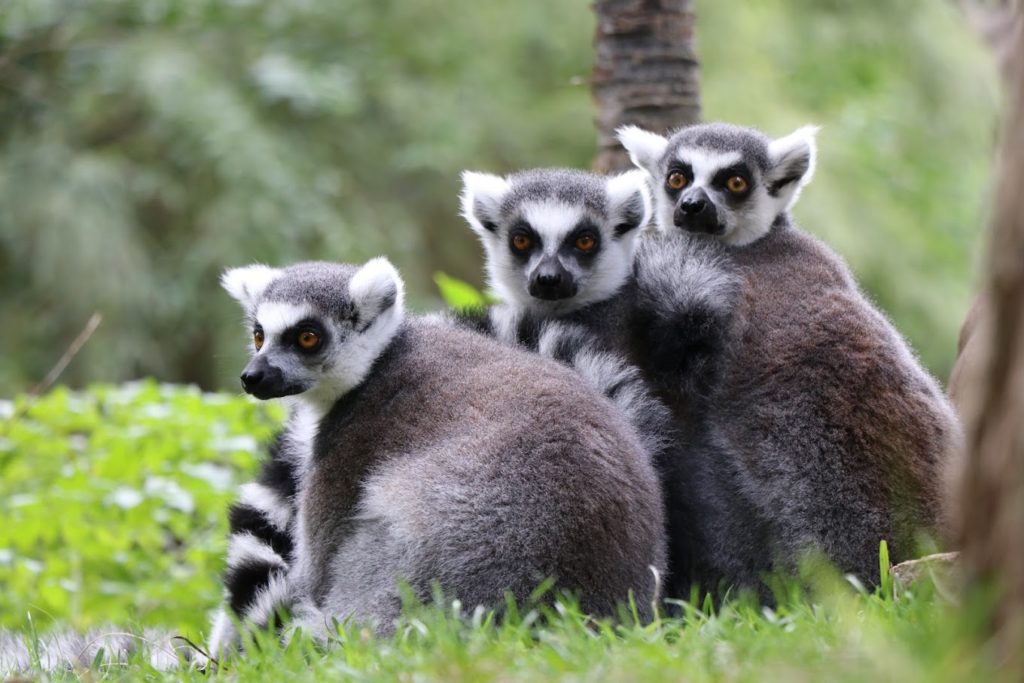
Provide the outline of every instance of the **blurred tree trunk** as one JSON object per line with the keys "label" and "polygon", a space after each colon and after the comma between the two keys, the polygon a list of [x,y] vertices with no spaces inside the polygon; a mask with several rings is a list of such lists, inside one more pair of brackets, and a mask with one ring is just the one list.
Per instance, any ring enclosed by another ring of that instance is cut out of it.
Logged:
{"label": "blurred tree trunk", "polygon": [[662,134],[672,128],[698,122],[701,116],[699,93],[699,66],[694,43],[694,0],[595,0],[593,8],[597,16],[595,43],[596,58],[592,78],[592,92],[596,104],[599,151],[594,163],[595,170],[606,173],[624,170],[632,167],[628,157],[615,138],[615,130],[622,125],[633,124]]}
{"label": "blurred tree trunk", "polygon": [[[976,0],[956,0],[967,22],[992,51],[1004,85],[1010,89],[1013,75],[1015,48],[1019,40],[1024,39],[1024,12],[1020,11],[1020,0],[999,0],[995,2],[980,2]],[[982,330],[988,330],[989,326],[981,323],[989,314],[986,292],[982,289],[976,296],[967,314],[960,332],[957,356],[947,384],[949,395],[962,417],[966,417],[965,411],[975,400],[970,394],[976,390],[975,382],[980,375],[979,366],[984,358],[981,350],[988,343],[980,338]]]}
{"label": "blurred tree trunk", "polygon": [[996,176],[998,187],[987,262],[985,287],[988,315],[982,316],[978,324],[980,362],[965,411],[968,453],[960,484],[960,532],[966,575],[972,584],[993,588],[997,601],[993,623],[1001,650],[1011,667],[1024,667],[1024,478],[1024,191],[1024,65],[1024,40],[1017,33],[1007,76],[1007,106],[1002,128],[999,163]]}

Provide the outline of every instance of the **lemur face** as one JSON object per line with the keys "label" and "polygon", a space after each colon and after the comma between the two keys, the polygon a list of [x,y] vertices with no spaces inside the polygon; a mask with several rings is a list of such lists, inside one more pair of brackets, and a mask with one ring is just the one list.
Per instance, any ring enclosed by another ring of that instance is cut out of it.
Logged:
{"label": "lemur face", "polygon": [[650,220],[651,203],[643,174],[632,172],[609,178],[583,172],[558,169],[540,169],[504,177],[470,172],[463,173],[462,213],[482,241],[485,248],[489,283],[502,299],[513,306],[550,313],[564,313],[610,297],[625,283],[631,268],[636,236]]}
{"label": "lemur face", "polygon": [[396,270],[387,260],[378,257],[361,267],[312,261],[280,269],[257,265],[227,270],[221,277],[222,285],[244,308],[252,331],[252,357],[240,377],[243,390],[261,400],[301,394],[309,401],[326,409],[338,398],[361,382],[378,356],[391,340],[403,318],[403,284]]}
{"label": "lemur face", "polygon": [[655,197],[657,225],[664,230],[674,227],[691,232],[711,235],[729,244],[741,245],[753,242],[768,232],[775,220],[795,203],[800,191],[812,177],[816,151],[814,138],[816,127],[804,127],[783,138],[772,140],[755,130],[724,124],[704,124],[683,129],[667,138],[633,127],[620,128],[619,138],[636,165],[649,173]]}

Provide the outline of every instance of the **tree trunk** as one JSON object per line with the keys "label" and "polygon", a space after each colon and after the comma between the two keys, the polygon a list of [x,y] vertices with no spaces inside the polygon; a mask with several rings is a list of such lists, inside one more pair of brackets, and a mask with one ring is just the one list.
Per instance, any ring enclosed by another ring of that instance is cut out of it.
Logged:
{"label": "tree trunk", "polygon": [[621,171],[632,167],[629,159],[615,137],[615,130],[622,125],[633,124],[662,134],[673,128],[698,122],[700,118],[699,67],[694,42],[694,0],[595,0],[593,8],[597,16],[595,43],[596,58],[592,78],[592,91],[597,109],[596,122],[599,151],[594,163],[595,170],[604,173]]}
{"label": "tree trunk", "polygon": [[[1019,5],[1007,0],[994,3],[977,0],[957,0],[967,22],[991,50],[1003,82],[1008,91],[1012,88],[1015,48],[1019,40],[1024,39],[1024,12],[1019,11]],[[968,312],[960,333],[957,357],[951,372],[947,386],[950,397],[962,417],[967,408],[976,401],[969,395],[978,388],[971,383],[980,377],[979,371],[975,366],[982,362],[983,353],[980,349],[987,348],[987,342],[980,339],[980,330],[988,330],[990,326],[980,324],[988,313],[987,294],[982,290],[976,296]]]}
{"label": "tree trunk", "polygon": [[973,585],[989,587],[997,600],[993,622],[1002,652],[1011,667],[1024,667],[1024,477],[1024,193],[1020,192],[1024,184],[1024,42],[1018,33],[1007,81],[1007,107],[1003,124],[997,174],[998,188],[987,263],[986,299],[989,313],[979,320],[982,347],[975,389],[970,392],[965,416],[968,454],[960,484],[961,539],[966,575]]}

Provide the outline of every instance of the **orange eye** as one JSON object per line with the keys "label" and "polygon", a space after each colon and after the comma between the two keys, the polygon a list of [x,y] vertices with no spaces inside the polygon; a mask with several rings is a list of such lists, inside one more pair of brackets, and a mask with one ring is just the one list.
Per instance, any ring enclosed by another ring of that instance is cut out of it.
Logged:
{"label": "orange eye", "polygon": [[300,347],[305,350],[311,350],[317,347],[320,342],[319,336],[314,331],[306,330],[299,333],[297,341]]}
{"label": "orange eye", "polygon": [[514,235],[512,238],[512,246],[519,251],[526,251],[531,247],[533,243],[531,238],[527,235],[520,233]]}
{"label": "orange eye", "polygon": [[575,244],[576,248],[584,252],[590,252],[596,245],[596,240],[591,235],[582,235],[576,239]]}
{"label": "orange eye", "polygon": [[264,344],[264,334],[262,330],[255,330],[253,334],[254,345],[256,350],[259,351]]}
{"label": "orange eye", "polygon": [[668,187],[673,190],[680,190],[686,187],[689,181],[683,173],[676,171],[669,175],[666,181]]}
{"label": "orange eye", "polygon": [[741,176],[736,175],[729,178],[726,183],[727,189],[732,193],[737,194],[745,192],[749,186],[747,180]]}

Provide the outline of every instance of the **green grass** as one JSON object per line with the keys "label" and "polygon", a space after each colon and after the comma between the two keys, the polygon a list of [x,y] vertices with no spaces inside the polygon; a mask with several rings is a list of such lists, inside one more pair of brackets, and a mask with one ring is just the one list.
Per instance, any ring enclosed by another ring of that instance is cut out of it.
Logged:
{"label": "green grass", "polygon": [[[0,626],[26,635],[65,625],[80,629],[109,623],[139,631],[143,627],[167,628],[202,643],[210,612],[217,604],[226,535],[225,510],[236,484],[252,474],[260,456],[257,441],[269,435],[282,417],[279,412],[243,399],[148,383],[73,392],[59,390],[31,404],[25,397],[0,406]],[[527,610],[497,626],[488,614],[466,614],[444,602],[410,610],[394,638],[380,640],[348,624],[325,650],[299,636],[282,649],[266,634],[256,634],[260,647],[223,663],[216,677],[234,680],[653,681],[965,681],[1014,679],[1008,672],[999,672],[978,634],[978,610],[951,605],[930,582],[871,595],[847,581],[820,570],[780,589],[774,610],[740,598],[713,609],[697,601],[683,606],[682,616],[643,626],[592,622],[567,605],[554,610]],[[204,680],[210,676],[190,670],[162,674],[138,662],[61,675],[69,680]]]}

